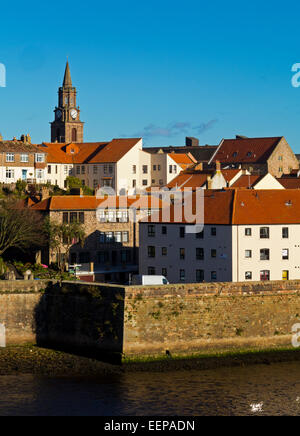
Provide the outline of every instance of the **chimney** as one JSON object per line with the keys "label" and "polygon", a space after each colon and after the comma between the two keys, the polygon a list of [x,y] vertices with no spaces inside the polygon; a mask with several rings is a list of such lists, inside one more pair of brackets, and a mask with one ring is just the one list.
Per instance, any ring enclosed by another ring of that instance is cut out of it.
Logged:
{"label": "chimney", "polygon": [[189,147],[195,147],[199,146],[199,140],[197,138],[191,137],[186,137],[186,146]]}
{"label": "chimney", "polygon": [[24,134],[22,134],[20,138],[20,141],[24,143],[26,142],[26,138]]}
{"label": "chimney", "polygon": [[221,165],[220,161],[217,160],[216,163],[216,170],[217,172],[221,172]]}
{"label": "chimney", "polygon": [[211,175],[208,175],[207,180],[207,189],[212,189],[212,179]]}
{"label": "chimney", "polygon": [[246,136],[240,135],[236,135],[236,139],[248,139],[248,137]]}
{"label": "chimney", "polygon": [[1,143],[3,141],[3,137],[0,132],[0,139]]}
{"label": "chimney", "polygon": [[48,188],[45,186],[44,185],[41,189],[40,198],[41,196],[41,201],[42,201],[50,197],[50,195],[49,188]]}

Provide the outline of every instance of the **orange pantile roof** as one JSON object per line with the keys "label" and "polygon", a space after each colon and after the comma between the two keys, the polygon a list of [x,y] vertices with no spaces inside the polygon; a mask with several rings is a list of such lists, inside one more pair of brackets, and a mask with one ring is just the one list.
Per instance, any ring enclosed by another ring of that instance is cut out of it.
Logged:
{"label": "orange pantile roof", "polygon": [[[300,190],[242,190],[225,190],[221,191],[207,190],[202,191],[204,196],[204,203],[198,202],[198,209],[196,209],[195,194],[193,192],[193,203],[192,212],[198,214],[198,223],[201,222],[201,214],[204,206],[204,224],[227,225],[275,225],[300,224]],[[190,223],[184,217],[184,207],[178,206],[183,218],[178,218],[175,212],[174,206],[171,206],[170,213],[170,220],[167,220],[163,217],[167,216],[163,210],[143,220],[142,222],[167,223]],[[196,223],[194,221],[189,224]]]}
{"label": "orange pantile roof", "polygon": [[300,190],[261,190],[257,191],[249,190],[235,190],[235,200],[232,223],[241,225],[250,224],[256,225],[265,224],[300,224]]}
{"label": "orange pantile roof", "polygon": [[39,145],[39,149],[48,154],[48,158],[47,159],[48,163],[67,164],[85,164],[90,163],[94,164],[101,163],[113,163],[117,162],[133,147],[140,141],[139,137],[134,139],[114,139],[109,142],[79,143],[44,143]]}
{"label": "orange pantile roof", "polygon": [[286,178],[278,178],[277,181],[286,189],[300,189],[300,178],[294,177],[288,177]]}
{"label": "orange pantile roof", "polygon": [[230,182],[241,170],[242,169],[222,169],[221,172],[226,181],[226,182]]}
{"label": "orange pantile roof", "polygon": [[196,163],[195,159],[190,155],[186,153],[178,153],[172,152],[174,153],[169,153],[168,155],[170,158],[184,169],[185,169],[192,165]]}
{"label": "orange pantile roof", "polygon": [[220,161],[222,163],[230,163],[234,164],[243,163],[262,163],[266,162],[278,144],[284,137],[268,137],[266,138],[249,138],[227,139],[223,140],[212,159],[212,162]]}
{"label": "orange pantile roof", "polygon": [[110,208],[123,208],[134,207],[143,209],[154,208],[154,209],[161,208],[166,204],[163,201],[156,197],[147,195],[143,196],[135,196],[129,197],[123,196],[107,196],[102,198],[98,198],[94,196],[53,196],[38,203],[30,208],[34,210],[45,211],[90,210],[95,210],[100,207]]}
{"label": "orange pantile roof", "polygon": [[250,188],[256,185],[259,180],[265,176],[257,175],[241,175],[231,186],[231,188]]}
{"label": "orange pantile roof", "polygon": [[194,189],[202,187],[207,181],[207,179],[210,174],[206,173],[188,172],[181,172],[178,176],[173,179],[167,186],[168,189],[175,188],[181,189],[186,188],[192,188]]}

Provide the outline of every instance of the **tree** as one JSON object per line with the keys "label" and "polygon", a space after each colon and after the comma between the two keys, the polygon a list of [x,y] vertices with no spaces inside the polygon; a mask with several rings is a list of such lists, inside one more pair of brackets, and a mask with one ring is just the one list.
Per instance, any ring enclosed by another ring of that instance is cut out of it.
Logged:
{"label": "tree", "polygon": [[15,201],[7,199],[9,200],[3,200],[0,204],[0,258],[9,248],[16,248],[25,251],[31,248],[41,248],[45,243],[44,221],[42,216],[39,212],[24,208],[17,208]]}
{"label": "tree", "polygon": [[49,219],[46,222],[46,230],[48,238],[49,247],[51,251],[56,253],[57,257],[58,265],[61,274],[63,274],[66,268],[66,264],[69,258],[71,249],[75,244],[79,244],[82,246],[84,246],[86,235],[82,224],[77,222],[66,224],[59,224]]}

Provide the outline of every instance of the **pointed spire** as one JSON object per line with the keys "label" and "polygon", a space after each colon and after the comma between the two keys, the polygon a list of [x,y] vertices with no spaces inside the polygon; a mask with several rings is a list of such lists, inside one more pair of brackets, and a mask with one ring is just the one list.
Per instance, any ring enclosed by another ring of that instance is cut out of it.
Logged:
{"label": "pointed spire", "polygon": [[65,72],[63,84],[63,87],[72,87],[72,83],[70,71],[68,59],[67,62]]}

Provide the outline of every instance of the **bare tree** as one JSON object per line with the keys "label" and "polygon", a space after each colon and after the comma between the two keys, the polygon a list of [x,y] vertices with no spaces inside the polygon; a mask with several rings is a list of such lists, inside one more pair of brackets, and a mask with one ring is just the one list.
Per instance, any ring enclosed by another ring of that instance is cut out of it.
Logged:
{"label": "bare tree", "polygon": [[41,248],[45,243],[44,220],[42,216],[39,212],[24,208],[16,207],[15,201],[9,200],[1,201],[0,208],[0,257],[10,248],[17,248],[23,251],[25,251],[30,248]]}

